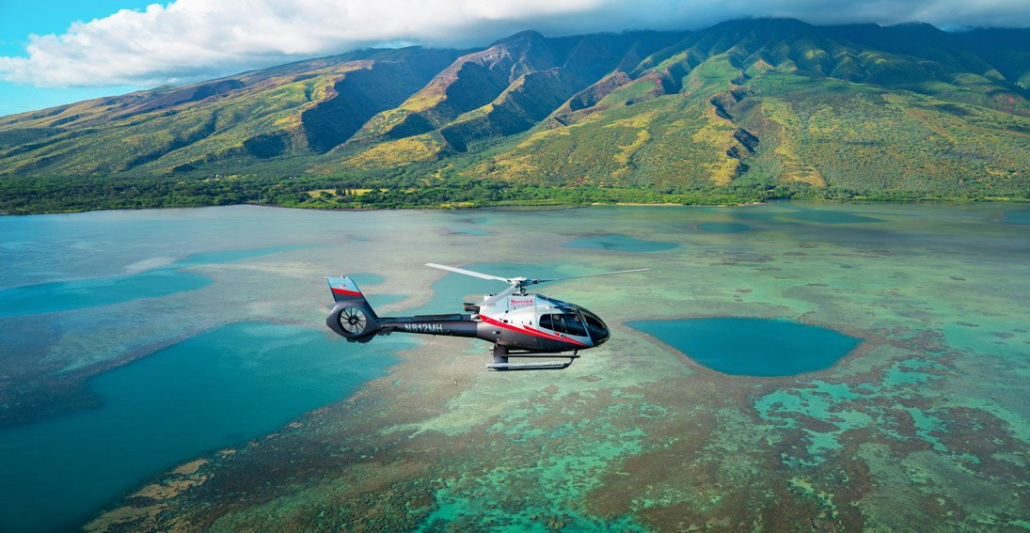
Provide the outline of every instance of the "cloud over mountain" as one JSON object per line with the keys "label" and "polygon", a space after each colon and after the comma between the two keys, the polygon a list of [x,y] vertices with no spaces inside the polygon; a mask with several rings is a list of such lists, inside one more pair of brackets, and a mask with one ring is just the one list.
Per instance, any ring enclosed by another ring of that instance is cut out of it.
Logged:
{"label": "cloud over mountain", "polygon": [[770,16],[796,17],[814,23],[876,22],[885,25],[919,20],[941,26],[1025,26],[1030,24],[1030,5],[1023,0],[994,0],[990,2],[969,2],[962,0],[863,0],[855,2],[840,0],[728,0],[717,2],[678,0],[643,0],[631,3],[614,0],[498,0],[487,2],[471,0],[292,0],[177,0],[166,5],[154,4],[142,12],[126,10],[88,22],[76,22],[62,35],[32,36],[24,57],[0,57],[0,79],[39,86],[155,85],[207,78],[313,56],[331,54],[361,47],[410,44],[458,47],[480,44],[523,29],[536,29],[550,35],[630,29],[696,29],[728,18]]}

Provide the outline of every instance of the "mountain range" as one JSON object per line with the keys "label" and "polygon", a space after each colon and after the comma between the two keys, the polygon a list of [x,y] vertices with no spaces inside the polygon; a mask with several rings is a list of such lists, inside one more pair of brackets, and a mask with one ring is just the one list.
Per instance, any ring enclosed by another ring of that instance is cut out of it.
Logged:
{"label": "mountain range", "polygon": [[[372,49],[294,63],[185,86],[169,86],[0,118],[0,211],[8,213],[247,202],[326,207],[390,201],[397,205],[512,199],[511,191],[582,190],[594,199],[678,198],[691,191],[833,191],[853,196],[899,195],[910,198],[1030,198],[1030,29],[983,29],[950,34],[927,24],[815,26],[791,19],[732,20],[695,32],[640,31],[550,38],[529,30],[474,50]],[[478,189],[476,196],[432,192]]]}

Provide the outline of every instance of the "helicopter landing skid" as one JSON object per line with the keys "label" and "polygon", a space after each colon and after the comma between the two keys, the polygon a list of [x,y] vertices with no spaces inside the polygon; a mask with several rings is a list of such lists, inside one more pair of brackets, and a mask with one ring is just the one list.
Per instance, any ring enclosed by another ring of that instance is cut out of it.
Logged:
{"label": "helicopter landing skid", "polygon": [[500,371],[513,370],[558,370],[567,368],[579,357],[578,350],[574,350],[572,356],[564,356],[569,360],[548,361],[517,363],[509,363],[509,357],[529,357],[527,358],[552,356],[554,354],[524,351],[511,354],[506,346],[494,345],[493,350],[493,363],[486,365],[488,369],[492,369]]}

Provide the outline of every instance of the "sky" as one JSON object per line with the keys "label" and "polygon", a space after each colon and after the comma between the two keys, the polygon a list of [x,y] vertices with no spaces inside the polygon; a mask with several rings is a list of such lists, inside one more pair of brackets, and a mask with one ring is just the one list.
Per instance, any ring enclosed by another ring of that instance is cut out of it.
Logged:
{"label": "sky", "polygon": [[96,97],[115,95],[162,85],[194,82],[307,58],[335,54],[368,46],[392,47],[416,44],[443,47],[477,47],[522,30],[533,29],[549,36],[638,29],[697,30],[728,19],[747,17],[793,17],[815,24],[928,22],[944,29],[985,26],[1030,27],[1030,0],[178,0],[162,3],[133,0],[0,0],[0,116],[35,110]]}

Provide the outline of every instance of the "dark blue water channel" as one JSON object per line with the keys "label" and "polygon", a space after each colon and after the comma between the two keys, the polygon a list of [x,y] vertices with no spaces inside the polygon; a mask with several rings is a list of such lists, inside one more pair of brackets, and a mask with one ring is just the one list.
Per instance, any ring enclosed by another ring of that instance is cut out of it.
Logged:
{"label": "dark blue water channel", "polygon": [[368,380],[384,375],[388,366],[398,362],[393,352],[411,345],[410,338],[386,338],[369,345],[352,345],[323,331],[295,326],[261,323],[236,323],[200,334],[140,360],[93,377],[87,383],[103,403],[101,408],[0,432],[0,531],[65,531],[85,521],[102,506],[135,487],[153,475],[206,452],[268,434],[306,412],[347,397]]}
{"label": "dark blue water channel", "polygon": [[768,377],[794,375],[830,368],[859,344],[860,340],[830,329],[784,320],[726,317],[719,318],[637,321],[626,323],[631,327],[647,333],[683,353],[697,363],[725,374]]}

